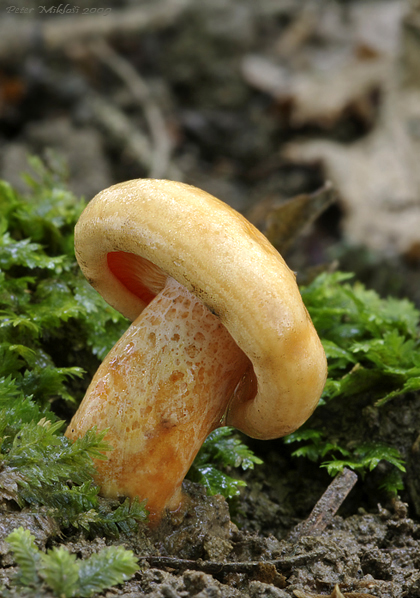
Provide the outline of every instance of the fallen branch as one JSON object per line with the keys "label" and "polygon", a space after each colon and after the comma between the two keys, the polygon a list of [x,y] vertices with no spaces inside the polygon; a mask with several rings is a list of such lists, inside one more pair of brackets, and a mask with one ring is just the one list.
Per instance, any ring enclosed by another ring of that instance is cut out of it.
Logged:
{"label": "fallen branch", "polygon": [[327,548],[323,546],[318,549],[311,552],[292,556],[287,556],[272,560],[262,561],[219,562],[214,561],[182,559],[169,556],[141,556],[137,559],[148,562],[151,567],[158,568],[169,568],[183,571],[188,570],[196,570],[213,575],[221,575],[231,573],[242,573],[250,575],[255,575],[265,566],[272,566],[283,572],[288,572],[294,568],[322,558],[327,552]]}
{"label": "fallen branch", "polygon": [[288,540],[292,542],[297,542],[302,536],[317,535],[324,531],[331,522],[334,516],[355,484],[358,478],[356,473],[346,468],[341,473],[336,476],[327,489],[316,504],[308,518],[296,526],[289,536]]}

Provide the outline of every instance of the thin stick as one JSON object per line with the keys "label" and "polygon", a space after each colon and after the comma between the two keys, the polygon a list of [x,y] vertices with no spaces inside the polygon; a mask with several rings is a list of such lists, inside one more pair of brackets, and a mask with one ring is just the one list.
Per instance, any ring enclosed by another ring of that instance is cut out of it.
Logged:
{"label": "thin stick", "polygon": [[[101,129],[105,131],[111,142],[127,154],[132,159],[136,161],[141,167],[150,172],[152,168],[151,156],[152,152],[149,138],[141,131],[136,127],[134,127],[132,121],[121,111],[117,107],[98,95],[91,93],[89,96],[89,101],[93,117]],[[182,174],[174,164],[168,164],[167,178],[175,180],[182,180]]]}
{"label": "thin stick", "polygon": [[103,63],[117,75],[124,83],[130,91],[133,97],[142,107],[152,140],[153,151],[152,152],[149,176],[152,178],[162,178],[167,175],[171,151],[171,143],[166,128],[165,122],[159,107],[153,99],[147,84],[135,68],[126,60],[122,56],[115,52],[109,44],[102,39],[89,44],[90,49],[97,59]]}
{"label": "thin stick", "polygon": [[354,486],[358,478],[356,473],[345,467],[342,472],[336,476],[327,489],[318,501],[307,519],[296,526],[289,536],[288,540],[294,542],[304,536],[320,534],[331,522],[334,516]]}
{"label": "thin stick", "polygon": [[183,559],[167,556],[141,556],[136,558],[148,562],[152,567],[159,568],[170,568],[178,570],[198,570],[208,574],[217,575],[232,573],[256,574],[265,565],[271,565],[283,571],[289,571],[293,568],[321,558],[327,553],[327,547],[322,547],[311,552],[293,556],[287,556],[276,559],[264,561],[251,561],[229,562],[207,561],[201,559],[195,560]]}

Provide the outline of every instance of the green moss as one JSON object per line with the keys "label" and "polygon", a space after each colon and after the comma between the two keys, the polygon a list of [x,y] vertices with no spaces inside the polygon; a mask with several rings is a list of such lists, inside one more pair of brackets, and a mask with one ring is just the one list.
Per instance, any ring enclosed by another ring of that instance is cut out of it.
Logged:
{"label": "green moss", "polygon": [[212,432],[207,438],[196,457],[187,477],[191,480],[202,484],[210,495],[221,494],[227,498],[232,498],[240,493],[240,488],[246,485],[244,481],[233,478],[226,472],[239,467],[244,470],[253,469],[255,464],[262,464],[262,460],[255,456],[251,450],[232,434],[234,430],[228,427],[221,427]]}
{"label": "green moss", "polygon": [[352,274],[338,272],[331,274],[323,274],[302,290],[302,296],[323,343],[328,360],[328,379],[319,406],[314,415],[301,429],[286,438],[286,443],[302,443],[293,455],[320,462],[333,476],[347,466],[363,474],[376,468],[380,461],[390,463],[389,474],[382,481],[383,488],[394,494],[402,488],[401,475],[405,470],[402,458],[395,447],[379,442],[357,441],[355,425],[353,438],[337,439],[337,412],[343,420],[349,412],[353,412],[350,417],[360,416],[361,409],[369,405],[382,407],[393,398],[409,392],[420,390],[420,363],[419,312],[410,301],[392,298],[384,299],[358,282],[349,284]]}
{"label": "green moss", "polygon": [[30,587],[35,591],[45,584],[59,598],[88,597],[95,593],[128,580],[138,569],[137,562],[132,552],[121,547],[111,546],[104,549],[86,559],[78,559],[63,547],[53,548],[44,553],[37,548],[34,536],[22,528],[17,528],[6,539],[12,549],[15,560],[19,568],[18,581],[22,586]]}

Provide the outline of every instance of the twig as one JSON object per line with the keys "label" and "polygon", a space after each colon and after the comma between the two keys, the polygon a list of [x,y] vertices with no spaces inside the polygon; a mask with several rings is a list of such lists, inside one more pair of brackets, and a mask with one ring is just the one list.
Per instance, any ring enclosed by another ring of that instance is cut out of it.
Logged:
{"label": "twig", "polygon": [[357,474],[349,469],[345,468],[330,484],[315,506],[307,519],[296,526],[289,536],[288,540],[294,542],[304,536],[320,534],[331,522],[334,516],[357,481]]}
{"label": "twig", "polygon": [[[114,144],[123,149],[123,151],[140,165],[146,171],[150,172],[152,167],[152,152],[149,139],[139,129],[135,128],[129,118],[114,105],[97,95],[91,94],[90,99],[90,107],[94,118],[99,126],[103,129]],[[182,177],[180,171],[173,165],[169,164],[167,171],[168,178],[175,180],[181,180]]]}
{"label": "twig", "polygon": [[183,559],[167,556],[141,556],[137,559],[147,561],[152,567],[159,568],[170,568],[183,571],[186,570],[196,570],[213,575],[220,575],[230,573],[235,573],[256,574],[264,566],[272,566],[282,571],[289,571],[293,568],[321,558],[327,553],[327,547],[322,547],[311,552],[293,556],[287,556],[276,559],[264,561],[225,562],[207,561],[201,559],[195,560]]}
{"label": "twig", "polygon": [[107,42],[102,39],[89,44],[89,48],[94,55],[98,59],[114,72],[125,84],[131,92],[136,101],[142,106],[147,124],[149,128],[152,140],[153,151],[152,152],[149,176],[153,178],[163,178],[167,173],[171,151],[171,143],[167,133],[164,119],[158,106],[153,100],[148,86],[141,76],[131,64],[121,56],[115,52]]}
{"label": "twig", "polygon": [[74,42],[90,39],[94,36],[104,36],[137,33],[147,30],[163,28],[173,24],[176,19],[181,16],[186,9],[193,4],[193,0],[156,0],[137,7],[124,10],[113,10],[108,15],[94,14],[82,14],[82,8],[76,16],[65,15],[51,19],[48,15],[40,14],[39,7],[34,14],[26,18],[2,14],[2,21],[0,27],[0,60],[21,56],[39,47],[44,48],[48,51],[63,48]]}
{"label": "twig", "polygon": [[135,128],[126,115],[121,112],[116,106],[100,96],[91,94],[90,99],[90,105],[94,119],[97,123],[109,137],[112,143],[124,148],[124,151],[144,168],[147,170],[151,168],[151,163],[150,159],[151,151],[149,139],[140,131]]}

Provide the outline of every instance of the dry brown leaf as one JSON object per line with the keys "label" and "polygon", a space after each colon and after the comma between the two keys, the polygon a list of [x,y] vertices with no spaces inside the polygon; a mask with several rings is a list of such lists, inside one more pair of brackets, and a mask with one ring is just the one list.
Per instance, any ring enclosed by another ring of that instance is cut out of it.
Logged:
{"label": "dry brown leaf", "polygon": [[386,79],[388,69],[396,50],[398,35],[398,27],[402,14],[402,4],[397,1],[380,1],[373,3],[355,2],[346,7],[328,4],[328,10],[319,3],[308,3],[305,9],[297,12],[295,18],[282,33],[274,47],[263,55],[246,55],[242,62],[242,74],[248,84],[272,96],[280,105],[286,107],[290,124],[297,127],[312,124],[326,128],[332,127],[341,119],[351,114],[370,124],[376,112],[376,96]]}
{"label": "dry brown leaf", "polygon": [[380,55],[368,59],[359,55],[350,58],[334,69],[325,72],[319,71],[293,73],[262,56],[249,55],[244,58],[242,65],[242,72],[245,79],[252,86],[271,95],[279,102],[289,105],[291,125],[296,127],[311,124],[327,128],[331,127],[346,113],[351,112],[368,121],[372,120],[374,108],[372,99],[374,94],[382,85],[388,66],[388,61]]}
{"label": "dry brown leaf", "polygon": [[284,151],[284,156],[295,162],[322,163],[327,177],[332,181],[338,192],[345,214],[343,229],[345,236],[353,243],[365,245],[375,250],[387,252],[409,253],[420,243],[420,136],[416,131],[420,131],[420,92],[415,98],[410,94],[390,97],[377,128],[365,139],[349,146],[323,140],[291,145]]}
{"label": "dry brown leaf", "polygon": [[[361,141],[348,145],[322,140],[290,144],[283,155],[294,162],[314,163],[318,162],[323,165],[327,177],[332,181],[338,192],[345,214],[343,229],[346,236],[353,243],[366,245],[372,249],[388,253],[398,253],[416,256],[420,245],[420,73],[418,67],[409,68],[411,64],[418,65],[420,58],[420,44],[417,36],[417,47],[411,43],[405,54],[406,58],[403,70],[400,63],[396,63],[388,78],[384,101],[377,125],[373,131]],[[405,72],[405,86],[401,82],[401,72]],[[407,33],[404,37],[406,46],[409,37]]]}
{"label": "dry brown leaf", "polygon": [[24,477],[16,470],[10,468],[6,468],[5,470],[0,471],[0,501],[5,500],[13,500],[18,502],[18,489],[20,484],[24,481]]}
{"label": "dry brown leaf", "polygon": [[324,211],[335,201],[335,192],[331,183],[327,182],[321,189],[311,194],[302,194],[278,204],[265,200],[256,204],[248,217],[251,221],[258,226],[274,246],[283,254],[303,231]]}

